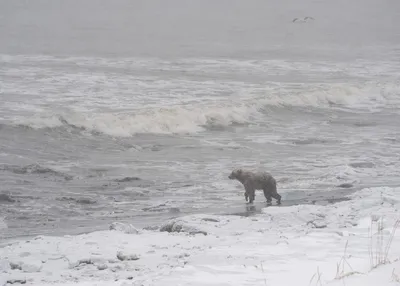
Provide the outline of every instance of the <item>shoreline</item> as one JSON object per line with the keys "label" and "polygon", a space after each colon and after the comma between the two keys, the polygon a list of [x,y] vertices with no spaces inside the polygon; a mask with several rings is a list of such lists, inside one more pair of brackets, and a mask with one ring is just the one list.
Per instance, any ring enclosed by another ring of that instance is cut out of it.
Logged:
{"label": "shoreline", "polygon": [[[175,216],[169,216],[165,218],[161,218],[162,214],[156,217],[155,222],[138,226],[144,229],[156,229],[161,225],[172,219],[178,219],[190,215],[227,215],[248,217],[261,214],[263,208],[272,207],[283,207],[301,205],[321,205],[332,204],[349,199],[345,196],[352,194],[361,188],[337,188],[331,191],[314,192],[306,195],[302,192],[299,196],[295,191],[289,192],[291,199],[287,200],[282,200],[282,204],[278,206],[273,199],[272,205],[267,205],[261,191],[257,194],[257,198],[253,204],[247,204],[244,200],[241,205],[238,201],[230,210],[222,209],[210,208],[208,212],[201,212],[185,213]],[[4,238],[0,243],[0,248],[27,239],[31,239],[37,236],[49,236],[56,237],[68,235],[76,235],[87,234],[93,232],[107,230],[110,224],[115,221],[119,221],[125,223],[131,223],[135,225],[135,220],[131,221],[127,218],[123,218],[123,220],[107,219],[108,223],[103,223],[103,226],[99,228],[90,229],[79,231],[72,231],[69,229],[66,231],[50,231],[39,234],[26,235],[22,236]],[[287,196],[286,191],[284,196]]]}

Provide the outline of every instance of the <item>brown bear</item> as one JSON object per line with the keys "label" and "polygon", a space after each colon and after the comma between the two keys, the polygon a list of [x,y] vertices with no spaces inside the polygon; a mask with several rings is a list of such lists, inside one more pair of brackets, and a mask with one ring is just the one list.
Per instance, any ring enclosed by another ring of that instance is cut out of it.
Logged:
{"label": "brown bear", "polygon": [[267,199],[267,203],[272,203],[272,197],[276,199],[278,204],[282,203],[281,202],[281,196],[277,192],[277,187],[276,180],[267,172],[255,172],[247,171],[240,169],[236,169],[231,172],[231,174],[227,177],[232,180],[235,179],[242,183],[245,189],[245,199],[251,203],[255,200],[255,190],[263,190],[265,198]]}

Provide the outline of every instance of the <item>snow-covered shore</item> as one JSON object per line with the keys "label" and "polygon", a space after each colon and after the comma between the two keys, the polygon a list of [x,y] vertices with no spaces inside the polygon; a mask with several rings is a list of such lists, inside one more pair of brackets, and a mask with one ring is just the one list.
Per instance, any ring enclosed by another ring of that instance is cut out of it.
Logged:
{"label": "snow-covered shore", "polygon": [[[199,215],[188,216],[166,223],[161,230],[137,230],[132,226],[115,223],[109,230],[74,236],[52,237],[39,236],[27,241],[18,242],[0,249],[0,286],[23,282],[29,285],[77,285],[81,286],[98,285],[286,285],[344,285],[361,285],[365,286],[388,285],[400,285],[400,231],[395,233],[388,252],[386,264],[375,266],[385,259],[385,249],[399,217],[400,199],[400,188],[381,187],[361,190],[349,196],[351,200],[325,206],[303,205],[284,207],[270,207],[263,209],[262,214],[250,217]],[[381,232],[376,230],[382,222]],[[371,239],[371,219],[373,227]]]}

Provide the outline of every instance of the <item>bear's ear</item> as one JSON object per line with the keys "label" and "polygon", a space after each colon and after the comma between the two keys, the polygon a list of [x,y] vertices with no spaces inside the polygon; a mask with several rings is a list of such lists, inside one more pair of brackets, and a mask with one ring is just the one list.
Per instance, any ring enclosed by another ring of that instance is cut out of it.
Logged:
{"label": "bear's ear", "polygon": [[244,171],[242,169],[238,169],[237,172],[239,174],[240,174]]}

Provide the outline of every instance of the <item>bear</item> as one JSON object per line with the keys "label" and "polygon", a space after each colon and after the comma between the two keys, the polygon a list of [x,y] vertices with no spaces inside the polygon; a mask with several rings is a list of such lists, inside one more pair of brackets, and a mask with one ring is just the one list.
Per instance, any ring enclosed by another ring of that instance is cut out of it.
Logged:
{"label": "bear", "polygon": [[245,189],[245,193],[244,194],[245,198],[249,203],[253,203],[255,196],[255,190],[263,190],[265,198],[267,199],[267,203],[271,203],[273,198],[277,199],[277,204],[281,204],[281,196],[277,192],[277,185],[275,180],[270,173],[266,172],[255,172],[239,169],[234,169],[228,177],[229,179],[233,180],[235,179],[242,183]]}

